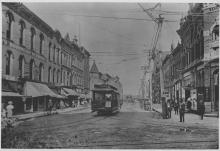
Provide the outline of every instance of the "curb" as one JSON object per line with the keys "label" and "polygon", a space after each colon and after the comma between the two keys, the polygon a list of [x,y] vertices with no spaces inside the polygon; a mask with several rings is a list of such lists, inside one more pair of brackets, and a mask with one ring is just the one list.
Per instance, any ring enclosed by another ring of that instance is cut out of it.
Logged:
{"label": "curb", "polygon": [[152,111],[154,111],[161,114],[162,116],[162,112],[159,111],[154,108],[152,108]]}
{"label": "curb", "polygon": [[[36,118],[40,117],[49,116],[48,112],[42,112],[44,113],[40,113],[36,115],[25,117],[13,117],[17,119],[17,121],[27,120],[32,118]],[[58,114],[68,112],[74,111],[78,111],[83,110],[88,108],[90,107],[83,107],[81,108],[69,110],[62,110],[58,111],[60,110],[54,111],[52,111],[52,113],[50,115]]]}
{"label": "curb", "polygon": [[218,114],[204,114],[204,117],[213,117],[218,118],[219,117]]}

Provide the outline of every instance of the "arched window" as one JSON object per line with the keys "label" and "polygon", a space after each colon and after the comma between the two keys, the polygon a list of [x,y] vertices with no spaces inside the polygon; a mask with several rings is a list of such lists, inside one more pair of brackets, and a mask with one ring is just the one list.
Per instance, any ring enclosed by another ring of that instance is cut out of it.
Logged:
{"label": "arched window", "polygon": [[30,61],[30,79],[33,80],[34,78],[34,71],[35,63],[33,59]]}
{"label": "arched window", "polygon": [[23,55],[22,54],[19,58],[19,75],[20,77],[24,77],[24,68],[25,60]]}
{"label": "arched window", "polygon": [[23,45],[24,35],[25,24],[23,20],[20,20],[19,24],[20,26],[20,33],[19,44],[22,45]]}
{"label": "arched window", "polygon": [[49,54],[48,57],[50,61],[51,59],[51,45],[52,45],[50,41],[49,46]]}
{"label": "arched window", "polygon": [[34,38],[36,33],[34,28],[32,26],[31,31],[31,50],[34,50]]}
{"label": "arched window", "polygon": [[48,70],[48,82],[52,81],[51,80],[51,67],[49,67]]}
{"label": "arched window", "polygon": [[42,54],[43,45],[44,37],[42,33],[41,33],[39,37],[40,39],[40,54]]}
{"label": "arched window", "polygon": [[39,81],[43,81],[43,63],[40,63],[39,68]]}
{"label": "arched window", "polygon": [[54,67],[53,72],[53,83],[55,83],[55,71],[56,69]]}
{"label": "arched window", "polygon": [[13,59],[12,52],[11,51],[7,51],[6,58],[6,75],[10,75],[11,73],[12,68],[13,64]]}
{"label": "arched window", "polygon": [[14,17],[12,13],[9,11],[6,13],[7,24],[6,37],[8,40],[11,40],[12,26],[12,21],[14,21]]}

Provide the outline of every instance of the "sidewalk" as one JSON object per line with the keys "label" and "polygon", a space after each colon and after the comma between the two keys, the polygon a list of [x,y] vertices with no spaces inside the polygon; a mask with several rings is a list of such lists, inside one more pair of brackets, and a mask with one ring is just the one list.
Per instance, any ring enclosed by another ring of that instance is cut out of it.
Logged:
{"label": "sidewalk", "polygon": [[[219,118],[213,117],[203,117],[203,120],[201,120],[201,117],[199,115],[191,113],[185,113],[185,120],[184,124],[191,124],[196,125],[198,124],[203,126],[210,127],[218,128],[219,122]],[[171,118],[172,119],[166,119],[167,121],[174,122],[179,122],[180,124],[180,119],[179,115],[175,115],[174,111],[172,109]],[[152,109],[157,112],[162,114],[162,105],[160,104],[153,104]]]}
{"label": "sidewalk", "polygon": [[[28,114],[14,115],[13,117],[19,120],[25,120],[27,119],[39,117],[46,116],[48,115],[48,111],[40,111],[42,112],[27,113]],[[54,111],[52,111],[52,114],[58,114],[72,111],[76,111],[88,108],[91,106],[88,105],[84,105],[74,108],[70,107],[62,109],[58,109]]]}

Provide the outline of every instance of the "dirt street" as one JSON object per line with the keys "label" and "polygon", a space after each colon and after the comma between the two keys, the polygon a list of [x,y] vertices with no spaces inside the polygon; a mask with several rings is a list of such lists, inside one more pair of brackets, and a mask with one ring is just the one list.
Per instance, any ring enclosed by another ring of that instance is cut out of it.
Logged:
{"label": "dirt street", "polygon": [[139,103],[124,103],[123,107],[121,112],[113,115],[103,115],[99,116],[95,113],[91,113],[89,108],[84,110],[64,113],[56,115],[48,116],[29,120],[22,123],[18,126],[14,128],[13,133],[18,133],[24,137],[18,136],[15,148],[92,148],[94,149],[99,148],[106,149],[110,148],[123,149],[167,149],[171,148],[192,149],[205,149],[218,148],[218,129],[196,125],[188,125],[187,127],[181,123],[171,121],[167,121],[161,118],[157,112],[146,112],[142,109],[140,107]]}

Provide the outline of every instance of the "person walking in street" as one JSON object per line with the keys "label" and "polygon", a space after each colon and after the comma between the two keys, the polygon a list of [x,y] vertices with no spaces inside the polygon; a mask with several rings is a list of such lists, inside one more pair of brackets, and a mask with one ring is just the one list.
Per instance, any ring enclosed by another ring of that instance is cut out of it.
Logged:
{"label": "person walking in street", "polygon": [[185,104],[181,98],[180,101],[180,111],[179,109],[180,117],[180,122],[184,122],[185,118],[184,120],[185,108]]}

